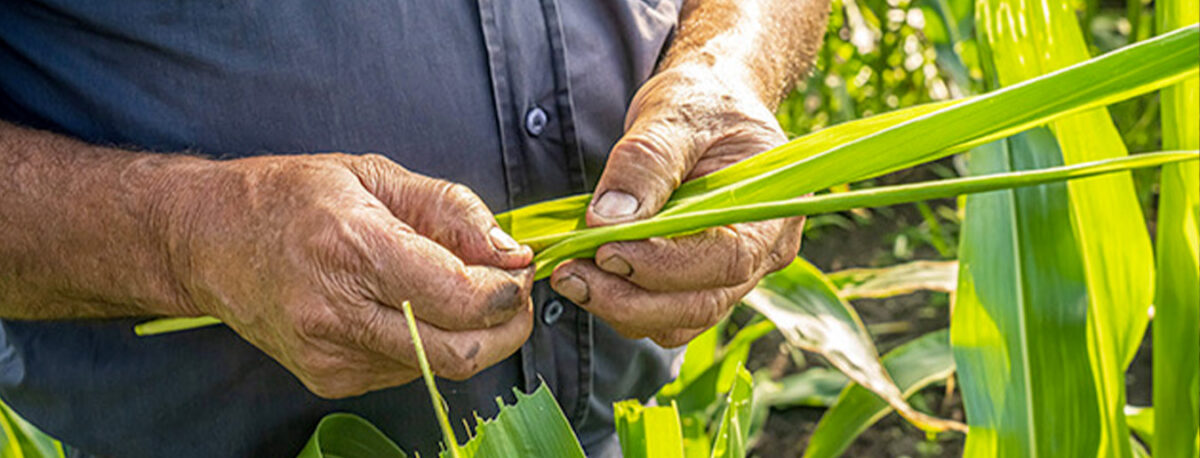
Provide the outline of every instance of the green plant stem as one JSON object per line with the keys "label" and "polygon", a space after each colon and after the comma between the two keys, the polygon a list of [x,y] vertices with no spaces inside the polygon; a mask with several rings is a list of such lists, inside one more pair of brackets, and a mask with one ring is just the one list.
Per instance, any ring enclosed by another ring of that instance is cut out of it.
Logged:
{"label": "green plant stem", "polygon": [[423,378],[429,393],[430,399],[444,437],[445,445],[453,458],[461,458],[460,448],[448,418],[442,398],[438,390],[424,350],[422,341],[419,335],[414,315],[409,301],[404,301],[402,307],[413,342],[415,351]]}
{"label": "green plant stem", "polygon": [[580,230],[562,235],[562,240],[536,255],[534,261],[537,267],[537,278],[547,278],[557,264],[568,259],[591,256],[599,246],[609,242],[686,234],[707,228],[731,224],[849,210],[855,208],[884,206],[1045,183],[1197,159],[1197,152],[1160,152],[1033,171],[1025,171],[876,188],[831,194],[661,216],[632,223]]}

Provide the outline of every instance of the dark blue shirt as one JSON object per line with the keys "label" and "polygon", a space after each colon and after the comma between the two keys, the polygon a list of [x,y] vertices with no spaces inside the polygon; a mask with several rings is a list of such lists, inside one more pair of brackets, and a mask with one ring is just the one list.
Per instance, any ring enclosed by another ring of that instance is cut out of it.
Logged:
{"label": "dark blue shirt", "polygon": [[[676,22],[679,0],[366,0],[341,2],[228,0],[0,1],[0,118],[96,143],[160,152],[190,150],[220,158],[336,151],[381,153],[415,171],[467,184],[495,211],[588,190],[598,177],[610,147],[621,134],[624,112],[637,86],[649,76]],[[417,383],[337,401],[315,398],[286,370],[224,326],[143,339],[131,334],[135,319],[58,322],[0,321],[0,395],[22,416],[72,446],[92,454],[120,456],[284,456],[296,454],[322,416],[333,411],[352,411],[369,419],[407,449],[434,455],[439,437],[423,390]],[[612,442],[611,401],[649,396],[668,379],[672,354],[644,340],[631,342],[539,283],[534,292],[537,321],[532,337],[516,355],[462,383],[440,382],[455,417],[495,414],[495,396],[507,396],[513,386],[529,390],[545,379],[590,452],[603,452]]]}

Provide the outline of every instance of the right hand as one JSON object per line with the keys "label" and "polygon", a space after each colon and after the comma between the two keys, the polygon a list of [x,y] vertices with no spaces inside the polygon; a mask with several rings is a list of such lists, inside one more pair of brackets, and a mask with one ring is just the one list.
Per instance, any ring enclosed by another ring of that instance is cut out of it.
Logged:
{"label": "right hand", "polygon": [[524,343],[532,329],[531,288],[534,274],[531,249],[516,243],[499,229],[485,204],[466,187],[416,174],[381,156],[330,155],[268,156],[210,163],[202,181],[179,186],[163,200],[160,225],[164,228],[173,272],[180,285],[182,313],[214,315],[288,369],[314,394],[327,398],[347,397],[402,384],[421,376],[401,305],[410,300],[433,371],[443,377],[461,381],[513,354]]}

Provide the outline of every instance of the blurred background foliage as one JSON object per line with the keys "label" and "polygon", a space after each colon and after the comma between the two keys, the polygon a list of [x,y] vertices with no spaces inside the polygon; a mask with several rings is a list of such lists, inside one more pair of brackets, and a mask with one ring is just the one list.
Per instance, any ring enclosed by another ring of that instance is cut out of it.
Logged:
{"label": "blurred background foliage", "polygon": [[[778,107],[777,119],[792,138],[847,121],[918,104],[958,98],[987,91],[974,32],[974,0],[833,0],[825,41],[811,75]],[[809,217],[801,255],[825,272],[858,267],[882,267],[913,260],[956,260],[962,202],[946,199],[891,207],[866,209]],[[945,293],[927,291],[891,298],[853,301],[882,354],[913,338],[946,327],[953,298]],[[1072,2],[1094,56],[1155,35],[1152,0],[1062,0]],[[844,456],[960,456],[964,437],[955,433],[929,437],[892,414],[859,436]],[[800,456],[823,409],[798,407],[772,413],[751,455],[762,456]],[[1158,97],[1156,92],[1107,107],[1131,154],[1161,149]],[[766,371],[775,379],[821,366],[820,358],[786,349],[778,340],[769,338],[755,344],[748,364],[754,371]],[[833,192],[964,175],[966,168],[959,156],[823,192]],[[919,410],[962,421],[965,415],[952,379],[925,389],[909,400]],[[1150,404],[1150,363],[1143,344],[1143,352],[1130,367],[1126,379],[1130,404]],[[1152,235],[1156,216],[1158,169],[1134,171],[1138,194]]]}

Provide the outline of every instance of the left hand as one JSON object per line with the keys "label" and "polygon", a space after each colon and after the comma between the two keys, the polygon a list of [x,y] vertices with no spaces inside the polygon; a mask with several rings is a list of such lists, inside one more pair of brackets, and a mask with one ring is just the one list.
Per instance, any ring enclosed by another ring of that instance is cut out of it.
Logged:
{"label": "left hand", "polygon": [[[666,347],[681,346],[719,321],[764,276],[791,263],[799,248],[804,217],[716,227],[689,236],[608,243],[600,247],[594,259],[577,259],[558,265],[551,278],[553,289],[605,321],[627,338],[649,338]],[[787,141],[773,114],[748,85],[723,79],[706,67],[672,67],[655,75],[636,93],[626,117],[626,134],[613,148],[586,215],[589,226],[601,226],[648,218],[657,213],[680,183],[708,174]]]}

